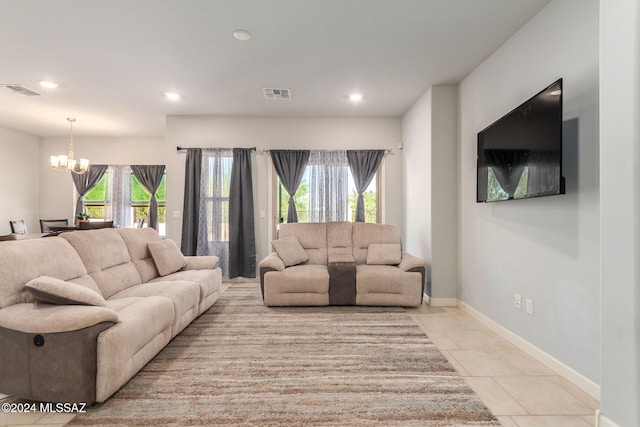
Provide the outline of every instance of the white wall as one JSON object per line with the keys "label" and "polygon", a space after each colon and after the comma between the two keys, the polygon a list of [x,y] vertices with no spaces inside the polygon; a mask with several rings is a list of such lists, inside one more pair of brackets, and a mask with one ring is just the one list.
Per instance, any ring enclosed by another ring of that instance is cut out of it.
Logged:
{"label": "white wall", "polygon": [[[76,158],[88,158],[92,164],[165,164],[164,139],[134,138],[121,138],[117,139],[99,138],[74,138],[74,150]],[[69,142],[68,138],[44,138],[41,143],[40,162],[41,167],[40,200],[40,218],[60,219],[67,218],[72,223],[77,196],[70,174],[54,171],[50,166],[49,156],[66,153]],[[173,178],[168,175],[167,182]]]}
{"label": "white wall", "polygon": [[9,130],[0,127],[0,159],[2,159],[2,166],[0,170],[0,216],[0,236],[11,232],[9,221],[14,220],[24,219],[26,223],[28,232],[40,232],[38,219],[40,186],[40,169],[37,163],[40,150],[40,138]]}
{"label": "white wall", "polygon": [[402,118],[405,201],[404,224],[403,233],[407,251],[426,260],[428,264],[426,291],[432,305],[455,304],[457,293],[457,146],[457,87],[450,85],[437,85],[428,89]]}
{"label": "white wall", "polygon": [[[167,236],[180,243],[182,219],[172,219],[174,212],[182,213],[183,203],[185,153],[176,153],[176,146],[189,147],[258,147],[252,158],[255,218],[256,230],[256,249],[258,261],[268,254],[270,248],[272,219],[271,204],[271,165],[268,154],[261,153],[263,149],[392,149],[397,152],[385,157],[385,191],[384,222],[398,224],[402,223],[402,161],[396,147],[401,137],[401,122],[399,118],[372,117],[367,118],[311,117],[240,117],[218,116],[171,116],[167,118],[166,147],[167,173],[171,180],[167,179]],[[260,218],[260,210],[265,210],[266,218]]]}
{"label": "white wall", "polygon": [[601,108],[600,147],[601,216],[602,350],[601,417],[600,426],[640,426],[640,226],[640,4],[635,0],[607,0],[600,2],[600,104]]}
{"label": "white wall", "polygon": [[[432,238],[431,217],[432,213],[431,192],[431,168],[424,165],[431,165],[431,126],[432,88],[429,88],[416,102],[402,118],[402,133],[403,147],[402,156],[404,164],[403,171],[403,183],[405,190],[403,233],[406,251],[427,261],[429,267],[432,262]],[[427,281],[430,281],[430,274],[428,274]]]}
{"label": "white wall", "polygon": [[[598,0],[554,0],[466,78],[460,85],[459,99],[460,111],[460,194],[459,261],[460,299],[475,309],[575,370],[588,380],[600,382],[599,190],[598,171]],[[478,132],[560,77],[564,78],[564,171],[567,195],[485,204],[475,203],[477,136]],[[531,316],[514,308],[514,293],[535,300],[535,315]]]}

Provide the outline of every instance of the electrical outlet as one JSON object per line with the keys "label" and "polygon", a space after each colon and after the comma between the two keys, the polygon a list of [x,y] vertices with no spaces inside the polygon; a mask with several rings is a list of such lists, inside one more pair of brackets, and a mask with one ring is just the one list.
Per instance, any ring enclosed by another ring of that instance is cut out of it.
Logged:
{"label": "electrical outlet", "polygon": [[534,315],[534,301],[530,299],[527,298],[526,301],[526,310],[527,314],[532,315]]}
{"label": "electrical outlet", "polygon": [[521,295],[517,293],[515,294],[514,295],[514,306],[519,310],[521,310]]}

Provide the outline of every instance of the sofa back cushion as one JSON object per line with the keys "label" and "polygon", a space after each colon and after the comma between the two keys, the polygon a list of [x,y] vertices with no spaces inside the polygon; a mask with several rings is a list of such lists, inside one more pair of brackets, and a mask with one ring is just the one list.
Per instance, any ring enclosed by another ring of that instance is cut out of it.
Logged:
{"label": "sofa back cushion", "polygon": [[88,287],[95,287],[95,283],[86,276],[87,272],[78,254],[67,241],[59,237],[49,237],[45,238],[2,242],[0,246],[0,308],[4,308],[15,304],[35,301],[32,295],[28,293],[24,286],[29,281],[40,276],[48,276],[63,280],[70,280],[77,281]]}
{"label": "sofa back cushion", "polygon": [[356,264],[366,264],[369,244],[376,243],[388,243],[401,244],[401,237],[399,227],[391,224],[378,224],[357,222],[353,224],[353,254]]}
{"label": "sofa back cushion", "polygon": [[352,222],[329,222],[327,225],[327,239],[328,255],[329,257],[347,255],[351,256],[353,251],[352,246]]}
{"label": "sofa back cushion", "polygon": [[106,228],[94,230],[78,231],[61,234],[73,247],[80,257],[88,273],[97,284],[104,298],[108,298],[114,294],[129,287],[142,283],[141,277],[130,258],[126,244],[116,229]]}
{"label": "sofa back cushion", "polygon": [[149,227],[147,228],[133,228],[119,229],[118,231],[125,243],[129,252],[130,257],[143,282],[145,283],[159,276],[159,273],[155,264],[148,246],[149,243],[163,240],[155,229]]}
{"label": "sofa back cushion", "polygon": [[280,225],[278,238],[283,238],[292,236],[297,238],[302,247],[304,248],[309,256],[309,259],[306,264],[327,265],[327,223],[289,223]]}

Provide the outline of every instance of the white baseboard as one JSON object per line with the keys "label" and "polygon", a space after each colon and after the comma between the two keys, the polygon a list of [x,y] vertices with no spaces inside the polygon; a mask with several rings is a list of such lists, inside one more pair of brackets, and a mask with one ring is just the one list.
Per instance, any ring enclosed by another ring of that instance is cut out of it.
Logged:
{"label": "white baseboard", "polygon": [[433,307],[454,307],[458,305],[458,300],[455,298],[433,298],[423,293],[423,302]]}
{"label": "white baseboard", "polygon": [[[600,400],[600,387],[599,385],[530,343],[473,308],[463,302],[459,301],[458,306],[463,310],[522,350],[584,391],[595,399]],[[615,427],[615,424],[600,424],[604,427]]]}
{"label": "white baseboard", "polygon": [[620,427],[616,423],[607,418],[606,416],[602,415],[600,409],[596,410],[596,427]]}

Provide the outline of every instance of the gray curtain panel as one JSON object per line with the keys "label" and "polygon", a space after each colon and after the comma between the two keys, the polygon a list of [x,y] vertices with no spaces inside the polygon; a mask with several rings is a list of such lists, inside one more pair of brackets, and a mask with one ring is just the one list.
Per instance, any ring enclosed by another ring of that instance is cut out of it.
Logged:
{"label": "gray curtain panel", "polygon": [[182,228],[181,249],[182,253],[187,256],[196,256],[200,205],[200,188],[202,165],[202,148],[188,148],[186,156],[184,195]]}
{"label": "gray curtain panel", "polygon": [[149,227],[156,229],[158,228],[158,210],[156,196],[155,194],[161,183],[165,170],[165,165],[131,165],[131,170],[141,184],[151,195],[149,210],[149,216],[148,221]]}
{"label": "gray curtain panel", "polygon": [[298,222],[294,196],[299,186],[305,171],[310,152],[309,150],[271,150],[270,152],[274,167],[279,178],[289,195],[287,219],[287,223]]}
{"label": "gray curtain panel", "polygon": [[229,278],[239,277],[256,278],[256,261],[252,177],[251,149],[233,148],[233,162],[231,173],[229,196]]}
{"label": "gray curtain panel", "polygon": [[347,156],[350,168],[358,194],[356,209],[356,222],[365,222],[365,214],[363,193],[369,185],[378,168],[378,167],[384,156],[385,150],[347,150]]}
{"label": "gray curtain panel", "polygon": [[74,218],[79,214],[84,212],[84,203],[83,198],[100,180],[108,168],[108,165],[91,164],[88,169],[84,174],[77,174],[71,173],[71,176],[74,183],[75,187],[78,192],[78,197],[74,214]]}

